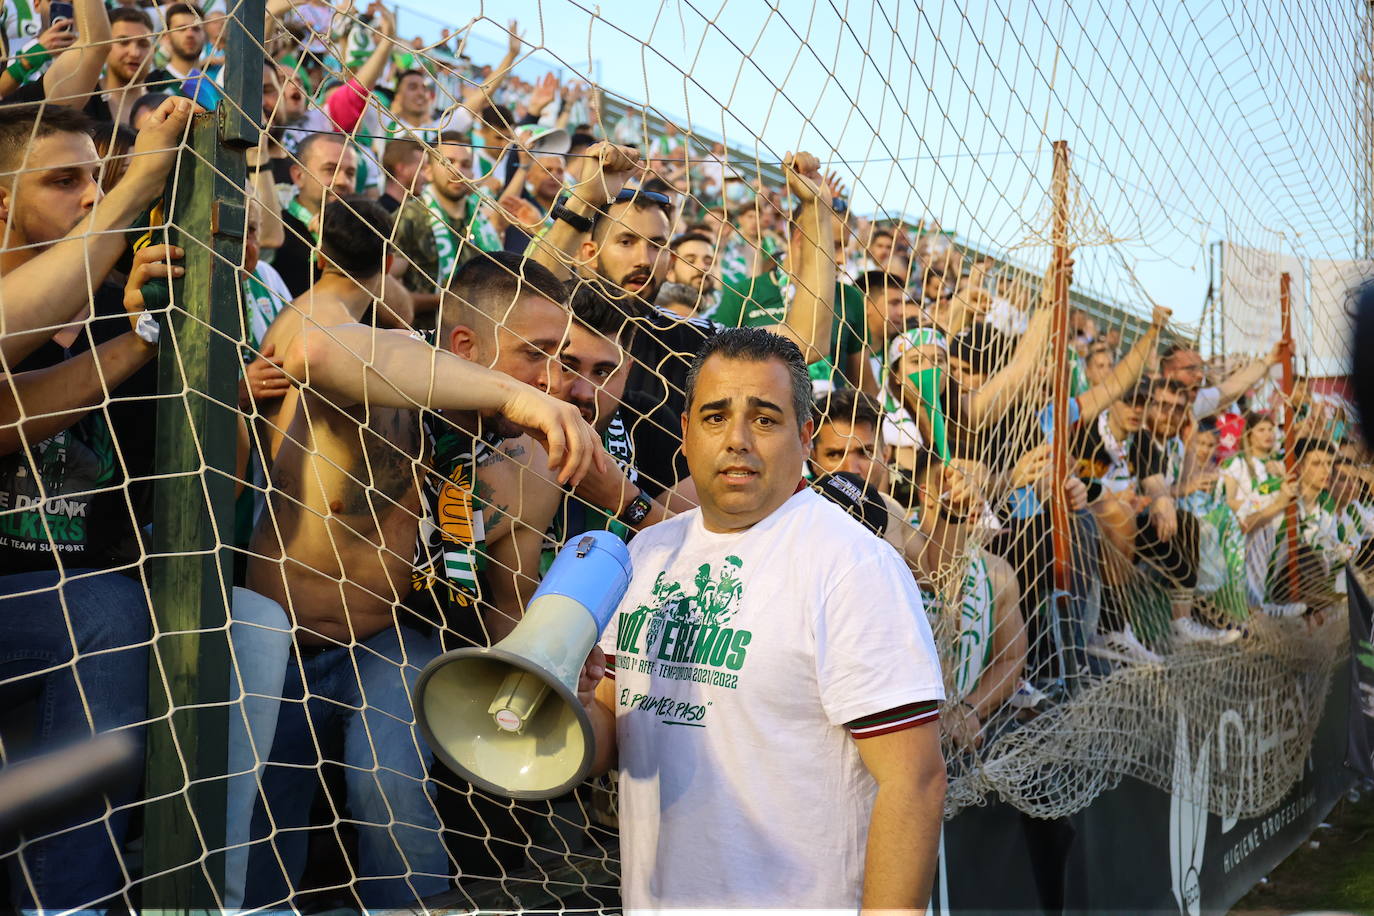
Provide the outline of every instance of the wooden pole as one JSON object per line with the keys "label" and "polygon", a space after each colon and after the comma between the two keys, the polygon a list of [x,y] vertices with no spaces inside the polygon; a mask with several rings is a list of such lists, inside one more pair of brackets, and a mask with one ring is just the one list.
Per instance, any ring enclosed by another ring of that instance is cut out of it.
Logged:
{"label": "wooden pole", "polygon": [[1067,141],[1060,140],[1053,143],[1052,203],[1053,283],[1053,330],[1051,348],[1054,365],[1052,408],[1051,481],[1050,511],[1054,593],[1053,599],[1059,643],[1062,677],[1071,691],[1077,688],[1079,670],[1079,640],[1087,635],[1078,633],[1071,602],[1071,594],[1074,535],[1065,486],[1070,474],[1069,447],[1072,427],[1069,421],[1070,379],[1069,356],[1068,203],[1069,155]]}
{"label": "wooden pole", "polygon": [[[1296,412],[1291,402],[1295,385],[1291,312],[1291,275],[1285,271],[1280,277],[1281,334],[1284,345],[1284,354],[1282,362],[1282,389],[1284,397],[1284,460],[1286,476],[1292,476],[1296,464],[1295,448],[1296,440]],[[1286,568],[1289,601],[1299,601],[1299,575],[1298,560],[1299,538],[1299,521],[1298,502],[1299,494],[1287,505],[1285,520],[1287,556]]]}
{"label": "wooden pole", "polygon": [[166,197],[169,241],[184,248],[184,277],[172,283],[171,308],[162,318],[160,349],[152,529],[148,573],[155,629],[150,663],[149,726],[147,749],[142,909],[180,912],[218,910],[224,885],[230,682],[228,626],[232,580],[237,384],[240,369],[239,271],[246,225],[244,152],[260,136],[263,0],[244,0],[227,22],[226,73],[219,110],[197,115]]}
{"label": "wooden pole", "polygon": [[1053,212],[1052,234],[1054,282],[1052,352],[1054,361],[1052,467],[1052,494],[1050,498],[1054,586],[1057,593],[1067,593],[1071,578],[1071,541],[1070,518],[1064,485],[1069,475],[1068,448],[1070,436],[1069,410],[1068,317],[1069,308],[1067,267],[1068,255],[1068,149],[1066,140],[1053,143],[1053,172],[1051,189]]}

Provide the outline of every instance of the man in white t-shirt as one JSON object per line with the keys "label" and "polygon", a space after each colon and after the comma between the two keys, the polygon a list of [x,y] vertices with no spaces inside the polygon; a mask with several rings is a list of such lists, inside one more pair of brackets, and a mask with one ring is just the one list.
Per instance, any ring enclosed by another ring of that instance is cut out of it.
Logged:
{"label": "man in white t-shirt", "polygon": [[1181,384],[1193,392],[1193,419],[1200,419],[1219,413],[1265,378],[1271,367],[1281,363],[1285,355],[1284,343],[1280,342],[1274,345],[1267,357],[1253,360],[1216,385],[1202,388],[1206,378],[1202,358],[1199,352],[1183,344],[1170,345],[1160,352],[1160,372],[1164,378]]}
{"label": "man in white t-shirt", "polygon": [[578,691],[597,728],[598,767],[609,768],[618,749],[623,900],[627,912],[690,908],[924,909],[930,892],[946,782],[936,721],[944,692],[936,651],[913,577],[895,551],[801,481],[812,432],[810,382],[802,355],[792,342],[758,327],[725,330],[705,342],[687,378],[684,449],[701,508],[645,529],[630,545],[635,574],[618,612],[588,664]]}

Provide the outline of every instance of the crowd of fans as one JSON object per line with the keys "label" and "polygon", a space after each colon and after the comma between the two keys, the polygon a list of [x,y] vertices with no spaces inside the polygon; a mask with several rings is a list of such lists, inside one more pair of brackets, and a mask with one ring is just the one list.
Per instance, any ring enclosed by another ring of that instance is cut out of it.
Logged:
{"label": "crowd of fans", "polygon": [[[520,866],[530,823],[442,772],[414,730],[409,697],[419,670],[446,647],[495,641],[510,631],[559,542],[592,526],[628,536],[694,504],[678,441],[690,357],[722,326],[767,326],[795,341],[808,358],[816,396],[812,482],[905,556],[926,595],[952,686],[943,718],[951,754],[974,760],[1020,722],[1121,666],[1162,664],[1171,652],[1236,651],[1265,627],[1310,625],[1345,573],[1374,556],[1374,480],[1348,410],[1302,385],[1285,398],[1271,379],[1285,349],[1217,371],[1188,343],[1160,343],[1171,314],[1161,307],[1134,341],[1075,312],[1069,341],[1055,340],[1052,299],[1061,264],[1033,282],[967,255],[941,231],[851,214],[842,180],[805,152],[787,156],[773,184],[676,124],[633,114],[609,124],[599,89],[550,74],[529,82],[511,72],[525,47],[513,22],[505,58],[479,66],[456,46],[403,41],[386,6],[339,9],[318,0],[269,0],[262,78],[262,142],[248,152],[240,305],[243,331],[232,628],[238,716],[231,735],[225,907],[279,904],[305,888],[313,825],[352,824],[353,889],[363,906],[405,906],[474,876]],[[226,14],[184,2],[155,6],[40,0],[4,7],[7,66],[0,78],[0,285],[6,385],[0,395],[0,623],[8,651],[0,665],[7,759],[98,730],[144,731],[151,624],[146,588],[157,428],[155,357],[165,330],[148,285],[181,280],[188,239],[160,224],[157,205],[198,106],[224,105]],[[134,786],[9,854],[11,896],[21,906],[111,905],[129,888],[121,858],[140,791]],[[323,762],[342,762],[338,816],[320,812]],[[1066,416],[1052,409],[1058,366],[1070,377]],[[1050,504],[1067,502],[1071,531],[1052,532]],[[1055,436],[1064,435],[1071,473],[1053,474]],[[1050,570],[1070,550],[1066,605]]]}

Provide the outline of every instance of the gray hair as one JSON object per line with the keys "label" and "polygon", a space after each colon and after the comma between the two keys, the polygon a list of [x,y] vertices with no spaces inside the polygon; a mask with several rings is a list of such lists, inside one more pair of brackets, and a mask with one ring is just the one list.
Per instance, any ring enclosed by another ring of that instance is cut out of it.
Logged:
{"label": "gray hair", "polygon": [[811,379],[802,352],[792,340],[762,328],[743,327],[723,330],[707,339],[690,366],[686,381],[686,404],[689,411],[694,400],[697,381],[702,367],[711,356],[750,362],[764,362],[775,360],[782,362],[788,370],[791,382],[793,407],[798,427],[812,418],[814,404]]}

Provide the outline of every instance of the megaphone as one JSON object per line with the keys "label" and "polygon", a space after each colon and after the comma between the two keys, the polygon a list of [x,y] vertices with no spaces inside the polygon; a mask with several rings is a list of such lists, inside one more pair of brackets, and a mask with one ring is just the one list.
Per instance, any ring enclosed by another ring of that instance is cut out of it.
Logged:
{"label": "megaphone", "polygon": [[627,590],[632,572],[627,548],[620,539],[606,531],[592,531],[569,539],[557,556],[514,631],[491,648],[466,647],[448,652],[430,662],[420,675],[414,695],[414,708],[420,733],[439,759],[465,780],[489,792],[517,799],[547,799],[565,794],[586,778],[595,752],[592,726],[575,692],[583,665]]}
{"label": "megaphone", "polygon": [[566,155],[571,147],[571,136],[564,128],[551,128],[537,125],[522,129],[521,138],[528,151],[536,155],[552,154],[561,155]]}

